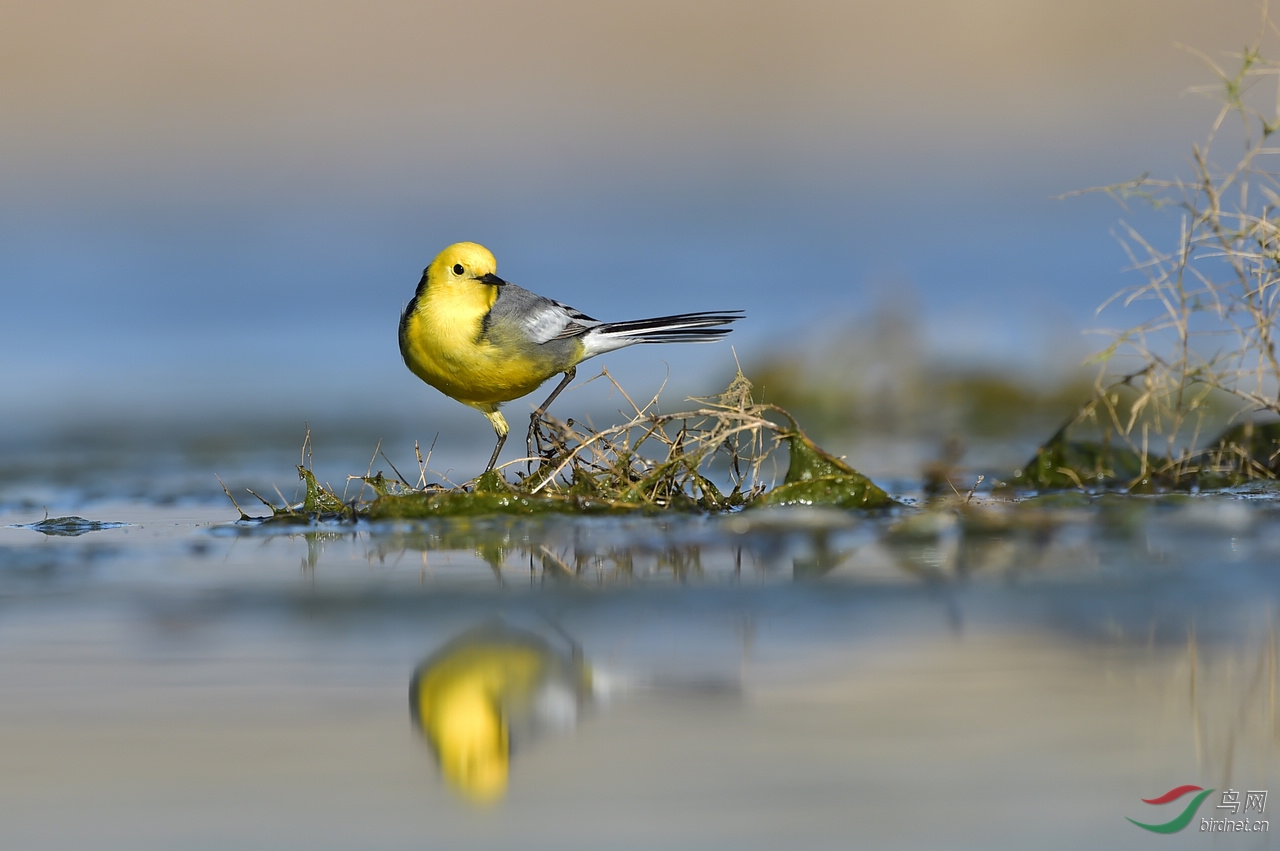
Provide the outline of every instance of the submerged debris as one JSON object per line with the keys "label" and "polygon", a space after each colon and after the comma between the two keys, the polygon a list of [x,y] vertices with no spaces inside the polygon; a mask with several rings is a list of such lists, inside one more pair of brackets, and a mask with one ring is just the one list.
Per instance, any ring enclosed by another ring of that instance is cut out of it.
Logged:
{"label": "submerged debris", "polygon": [[[317,480],[307,465],[297,467],[307,492],[301,504],[277,506],[257,496],[272,512],[270,522],[309,522],[316,519],[386,519],[496,514],[513,514],[654,512],[671,510],[720,512],[769,505],[824,505],[846,508],[874,509],[896,504],[883,490],[840,460],[818,448],[800,429],[791,415],[777,406],[753,402],[750,383],[740,372],[722,394],[713,398],[689,400],[700,404],[693,410],[663,415],[656,410],[657,395],[641,408],[618,387],[635,412],[630,421],[598,431],[570,420],[562,422],[544,414],[537,424],[538,458],[525,460],[533,467],[512,483],[499,467],[458,488],[427,484],[423,462],[417,484],[382,474],[348,477],[371,488],[374,498],[346,501]],[[790,449],[787,473],[782,485],[769,489],[762,469],[782,442]]]}
{"label": "submerged debris", "polygon": [[38,522],[26,524],[15,524],[13,528],[23,528],[35,530],[49,536],[61,536],[72,537],[82,535],[90,532],[125,527],[129,523],[90,520],[77,516],[63,516],[65,517],[46,518]]}

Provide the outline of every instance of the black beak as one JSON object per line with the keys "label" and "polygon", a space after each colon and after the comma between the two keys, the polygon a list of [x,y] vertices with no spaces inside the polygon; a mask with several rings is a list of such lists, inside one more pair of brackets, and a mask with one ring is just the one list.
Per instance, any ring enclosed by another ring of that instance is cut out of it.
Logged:
{"label": "black beak", "polygon": [[475,280],[481,283],[498,286],[503,286],[507,284],[507,282],[491,272],[486,274],[481,276],[477,276]]}

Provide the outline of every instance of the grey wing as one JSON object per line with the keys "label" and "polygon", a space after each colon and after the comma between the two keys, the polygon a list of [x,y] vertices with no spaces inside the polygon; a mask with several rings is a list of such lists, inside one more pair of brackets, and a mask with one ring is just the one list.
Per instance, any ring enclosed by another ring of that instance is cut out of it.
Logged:
{"label": "grey wing", "polygon": [[602,323],[572,308],[512,284],[507,284],[500,289],[498,298],[486,319],[488,327],[521,328],[521,337],[537,344],[579,336]]}

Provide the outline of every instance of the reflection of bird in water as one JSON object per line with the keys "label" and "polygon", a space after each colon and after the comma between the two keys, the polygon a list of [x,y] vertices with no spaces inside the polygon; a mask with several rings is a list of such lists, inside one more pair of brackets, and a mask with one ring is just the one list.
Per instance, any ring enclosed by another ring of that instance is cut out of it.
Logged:
{"label": "reflection of bird in water", "polygon": [[474,801],[493,801],[502,795],[507,787],[512,741],[544,729],[567,729],[575,723],[579,710],[591,697],[592,675],[576,646],[568,653],[559,652],[540,636],[501,625],[478,627],[456,638],[417,667],[410,688],[411,712],[415,723],[425,737],[448,782]]}

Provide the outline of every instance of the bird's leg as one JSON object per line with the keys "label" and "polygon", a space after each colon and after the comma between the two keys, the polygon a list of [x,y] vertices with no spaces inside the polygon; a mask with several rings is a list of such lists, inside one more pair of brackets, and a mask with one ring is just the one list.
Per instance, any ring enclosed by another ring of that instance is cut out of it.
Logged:
{"label": "bird's leg", "polygon": [[509,426],[501,413],[496,410],[483,412],[491,423],[497,436],[497,442],[484,473],[492,471],[509,432]]}
{"label": "bird's leg", "polygon": [[487,473],[493,470],[500,452],[508,435],[504,434],[499,435],[494,449],[492,455],[484,472]]}
{"label": "bird's leg", "polygon": [[547,408],[576,376],[576,366],[568,368],[562,379],[547,398],[530,416],[530,425],[527,440],[527,454],[531,460],[534,456],[534,443],[536,437],[539,441],[539,450],[541,450],[540,439],[538,435],[538,425],[540,420],[546,413]]}

